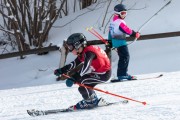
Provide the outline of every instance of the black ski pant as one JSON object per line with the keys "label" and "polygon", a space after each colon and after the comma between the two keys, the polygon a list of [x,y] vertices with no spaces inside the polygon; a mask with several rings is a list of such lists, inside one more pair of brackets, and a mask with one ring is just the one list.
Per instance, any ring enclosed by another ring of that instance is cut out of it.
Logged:
{"label": "black ski pant", "polygon": [[[111,75],[111,71],[107,71],[107,72],[103,74],[93,73],[86,74],[76,81],[79,83],[84,85],[89,86],[93,88],[94,87],[98,84],[103,83],[109,80]],[[92,94],[95,94],[95,91],[91,89],[80,86],[79,87],[78,89],[83,98],[84,99],[86,100],[90,98]]]}
{"label": "black ski pant", "polygon": [[121,46],[117,48],[117,50],[119,58],[117,72],[117,76],[126,76],[127,74],[129,62],[130,57],[128,48],[125,44],[125,46]]}

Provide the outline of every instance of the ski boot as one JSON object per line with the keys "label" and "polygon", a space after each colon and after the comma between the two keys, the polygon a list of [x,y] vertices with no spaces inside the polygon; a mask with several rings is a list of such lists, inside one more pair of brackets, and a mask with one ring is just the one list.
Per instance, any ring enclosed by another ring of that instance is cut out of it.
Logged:
{"label": "ski boot", "polygon": [[131,80],[137,80],[137,77],[135,76],[128,75],[126,76],[118,76],[118,80],[121,82]]}
{"label": "ski boot", "polygon": [[86,99],[83,100],[77,103],[74,107],[74,108],[78,110],[81,109],[90,109],[96,107],[97,107],[99,100],[96,95],[97,94],[92,94],[90,98]]}

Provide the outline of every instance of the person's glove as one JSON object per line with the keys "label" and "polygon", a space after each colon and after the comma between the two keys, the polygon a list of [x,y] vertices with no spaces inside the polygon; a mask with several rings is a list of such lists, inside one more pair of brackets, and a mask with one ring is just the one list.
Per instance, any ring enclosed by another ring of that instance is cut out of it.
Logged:
{"label": "person's glove", "polygon": [[54,75],[59,76],[64,73],[62,71],[61,69],[57,69],[55,70],[54,71]]}
{"label": "person's glove", "polygon": [[68,87],[72,87],[75,81],[75,79],[73,78],[68,78],[66,81],[66,86]]}
{"label": "person's glove", "polygon": [[135,37],[137,40],[140,36],[140,33],[139,32],[135,32],[133,29],[132,35],[131,33],[130,37]]}
{"label": "person's glove", "polygon": [[107,48],[112,48],[112,41],[110,40],[109,39],[106,45]]}
{"label": "person's glove", "polygon": [[138,32],[136,32],[135,37],[138,39],[140,37],[140,33]]}

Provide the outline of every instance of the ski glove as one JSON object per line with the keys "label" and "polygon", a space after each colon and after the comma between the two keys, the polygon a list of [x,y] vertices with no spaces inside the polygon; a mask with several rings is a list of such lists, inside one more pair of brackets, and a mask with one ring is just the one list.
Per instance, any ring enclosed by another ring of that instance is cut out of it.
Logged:
{"label": "ski glove", "polygon": [[106,45],[107,48],[112,48],[112,41],[110,40],[108,40],[108,43]]}
{"label": "ski glove", "polygon": [[59,76],[64,73],[62,71],[61,69],[57,69],[55,70],[54,71],[54,75]]}
{"label": "ski glove", "polygon": [[74,83],[75,79],[73,78],[68,78],[66,81],[66,86],[68,87],[72,87]]}
{"label": "ski glove", "polygon": [[138,32],[137,31],[135,37],[138,39],[140,37],[140,33]]}
{"label": "ski glove", "polygon": [[132,34],[129,36],[134,37],[138,39],[140,37],[140,33],[138,32],[136,32],[133,30]]}

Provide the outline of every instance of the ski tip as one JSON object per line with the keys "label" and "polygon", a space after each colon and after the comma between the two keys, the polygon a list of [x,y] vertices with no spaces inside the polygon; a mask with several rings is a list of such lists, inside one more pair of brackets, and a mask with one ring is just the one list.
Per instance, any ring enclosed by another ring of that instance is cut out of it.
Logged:
{"label": "ski tip", "polygon": [[36,117],[34,116],[46,115],[44,111],[42,111],[33,109],[31,110],[27,110],[27,113],[31,116]]}
{"label": "ski tip", "polygon": [[163,74],[160,74],[159,77],[163,76]]}
{"label": "ski tip", "polygon": [[30,112],[30,110],[27,110],[28,115]]}
{"label": "ski tip", "polygon": [[146,102],[142,102],[143,105],[147,105],[147,103]]}
{"label": "ski tip", "polygon": [[33,116],[31,111],[29,110],[27,110],[27,113],[31,116]]}
{"label": "ski tip", "polygon": [[127,100],[123,100],[122,103],[125,104],[129,103],[129,101]]}

